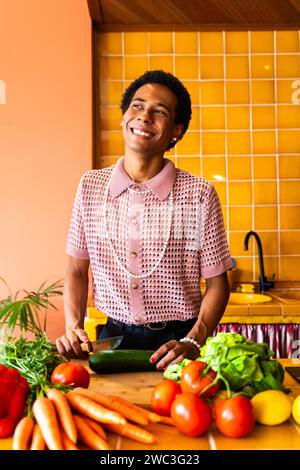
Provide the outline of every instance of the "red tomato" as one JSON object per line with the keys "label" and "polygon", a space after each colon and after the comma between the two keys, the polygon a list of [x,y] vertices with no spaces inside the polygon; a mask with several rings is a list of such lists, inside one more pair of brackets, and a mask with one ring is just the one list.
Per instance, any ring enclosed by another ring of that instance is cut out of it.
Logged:
{"label": "red tomato", "polygon": [[215,402],[214,411],[215,419],[217,427],[223,434],[229,437],[242,437],[248,435],[252,430],[255,424],[255,420],[252,405],[250,401],[246,396],[240,395],[235,396],[224,400],[221,399]]}
{"label": "red tomato", "polygon": [[90,376],[88,372],[85,367],[78,363],[70,361],[70,362],[59,364],[53,371],[51,376],[51,380],[52,384],[59,384],[70,385],[75,387],[79,387],[88,388],[90,380]]}
{"label": "red tomato", "polygon": [[216,376],[216,372],[210,369],[207,375],[203,376],[203,370],[207,368],[207,363],[200,361],[192,361],[183,368],[180,381],[183,394],[184,393],[192,393],[198,395],[200,395],[205,398],[208,398],[214,395],[220,389],[220,385],[219,381],[215,384],[210,387],[203,393],[200,393],[213,382]]}
{"label": "red tomato", "polygon": [[215,406],[216,402],[219,401],[223,401],[228,398],[228,395],[226,390],[219,390],[213,398],[213,406]]}
{"label": "red tomato", "polygon": [[209,404],[196,395],[188,393],[182,393],[176,397],[171,407],[171,416],[176,428],[184,434],[194,437],[202,435],[206,433],[211,425],[212,417],[212,410]]}
{"label": "red tomato", "polygon": [[152,392],[151,399],[151,404],[152,410],[158,414],[165,416],[170,416],[170,412],[171,406],[177,394],[181,394],[181,389],[179,384],[174,381],[169,379],[165,379],[157,384],[154,388]]}

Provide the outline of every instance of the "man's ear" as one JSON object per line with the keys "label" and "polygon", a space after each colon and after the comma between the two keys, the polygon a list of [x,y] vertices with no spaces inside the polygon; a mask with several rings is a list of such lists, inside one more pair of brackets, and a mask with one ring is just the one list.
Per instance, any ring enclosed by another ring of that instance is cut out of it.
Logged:
{"label": "man's ear", "polygon": [[181,140],[182,137],[184,132],[184,125],[182,124],[178,124],[176,125],[175,125],[173,133],[173,138],[175,137],[177,141]]}

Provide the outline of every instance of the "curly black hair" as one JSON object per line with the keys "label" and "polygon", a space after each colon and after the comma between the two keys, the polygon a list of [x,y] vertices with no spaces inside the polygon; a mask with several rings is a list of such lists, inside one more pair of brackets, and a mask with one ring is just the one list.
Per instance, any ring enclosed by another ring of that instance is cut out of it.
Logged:
{"label": "curly black hair", "polygon": [[[184,128],[183,133],[184,134],[188,128],[192,113],[191,106],[191,101],[190,94],[180,80],[171,74],[162,70],[155,70],[151,71],[147,71],[131,83],[125,91],[122,96],[120,107],[123,115],[127,110],[136,91],[143,86],[149,83],[156,83],[167,87],[174,93],[177,98],[177,106],[175,120],[175,124],[183,124]],[[166,150],[168,150],[175,146],[176,142],[171,142]]]}

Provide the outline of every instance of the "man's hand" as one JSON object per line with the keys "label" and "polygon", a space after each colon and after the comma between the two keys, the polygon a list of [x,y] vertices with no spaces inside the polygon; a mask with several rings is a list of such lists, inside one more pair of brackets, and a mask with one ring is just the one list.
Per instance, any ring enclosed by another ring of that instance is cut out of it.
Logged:
{"label": "man's hand", "polygon": [[159,370],[164,370],[167,366],[171,364],[175,364],[181,362],[184,358],[194,359],[198,358],[200,353],[198,348],[192,344],[184,342],[180,342],[176,340],[172,340],[162,345],[159,349],[157,349],[151,357],[150,360],[152,363],[157,362],[156,368]]}
{"label": "man's hand", "polygon": [[77,358],[86,359],[87,355],[82,350],[80,344],[82,342],[86,343],[89,341],[88,336],[85,331],[81,328],[84,324],[84,317],[87,303],[88,287],[88,280],[89,260],[78,259],[70,255],[64,282],[64,309],[66,324],[66,333],[56,340],[56,346],[60,354],[64,355],[68,358]]}
{"label": "man's hand", "polygon": [[56,339],[56,346],[59,353],[68,358],[74,358],[87,359],[87,353],[83,352],[81,348],[80,343],[87,343],[89,340],[87,333],[83,329],[79,328],[73,329],[67,328],[65,334],[60,337]]}

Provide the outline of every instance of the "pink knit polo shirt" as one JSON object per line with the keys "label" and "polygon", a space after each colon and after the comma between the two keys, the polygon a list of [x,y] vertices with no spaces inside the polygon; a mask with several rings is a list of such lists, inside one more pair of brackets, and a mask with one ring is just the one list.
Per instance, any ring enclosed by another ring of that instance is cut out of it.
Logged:
{"label": "pink knit polo shirt", "polygon": [[[110,317],[126,323],[139,325],[149,322],[177,320],[185,320],[198,316],[201,302],[200,277],[207,278],[216,276],[231,268],[231,260],[224,227],[220,203],[214,187],[204,179],[176,168],[170,160],[164,159],[164,167],[155,177],[142,183],[135,183],[124,170],[124,156],[115,165],[99,170],[88,171],[81,177],[74,203],[68,235],[66,253],[76,258],[90,260],[94,281],[94,298],[96,307]],[[132,274],[147,276],[136,279],[118,265],[115,254],[123,266]],[[167,240],[167,246],[163,257],[153,273],[148,275],[161,257]],[[169,220],[171,229],[169,234]]]}

